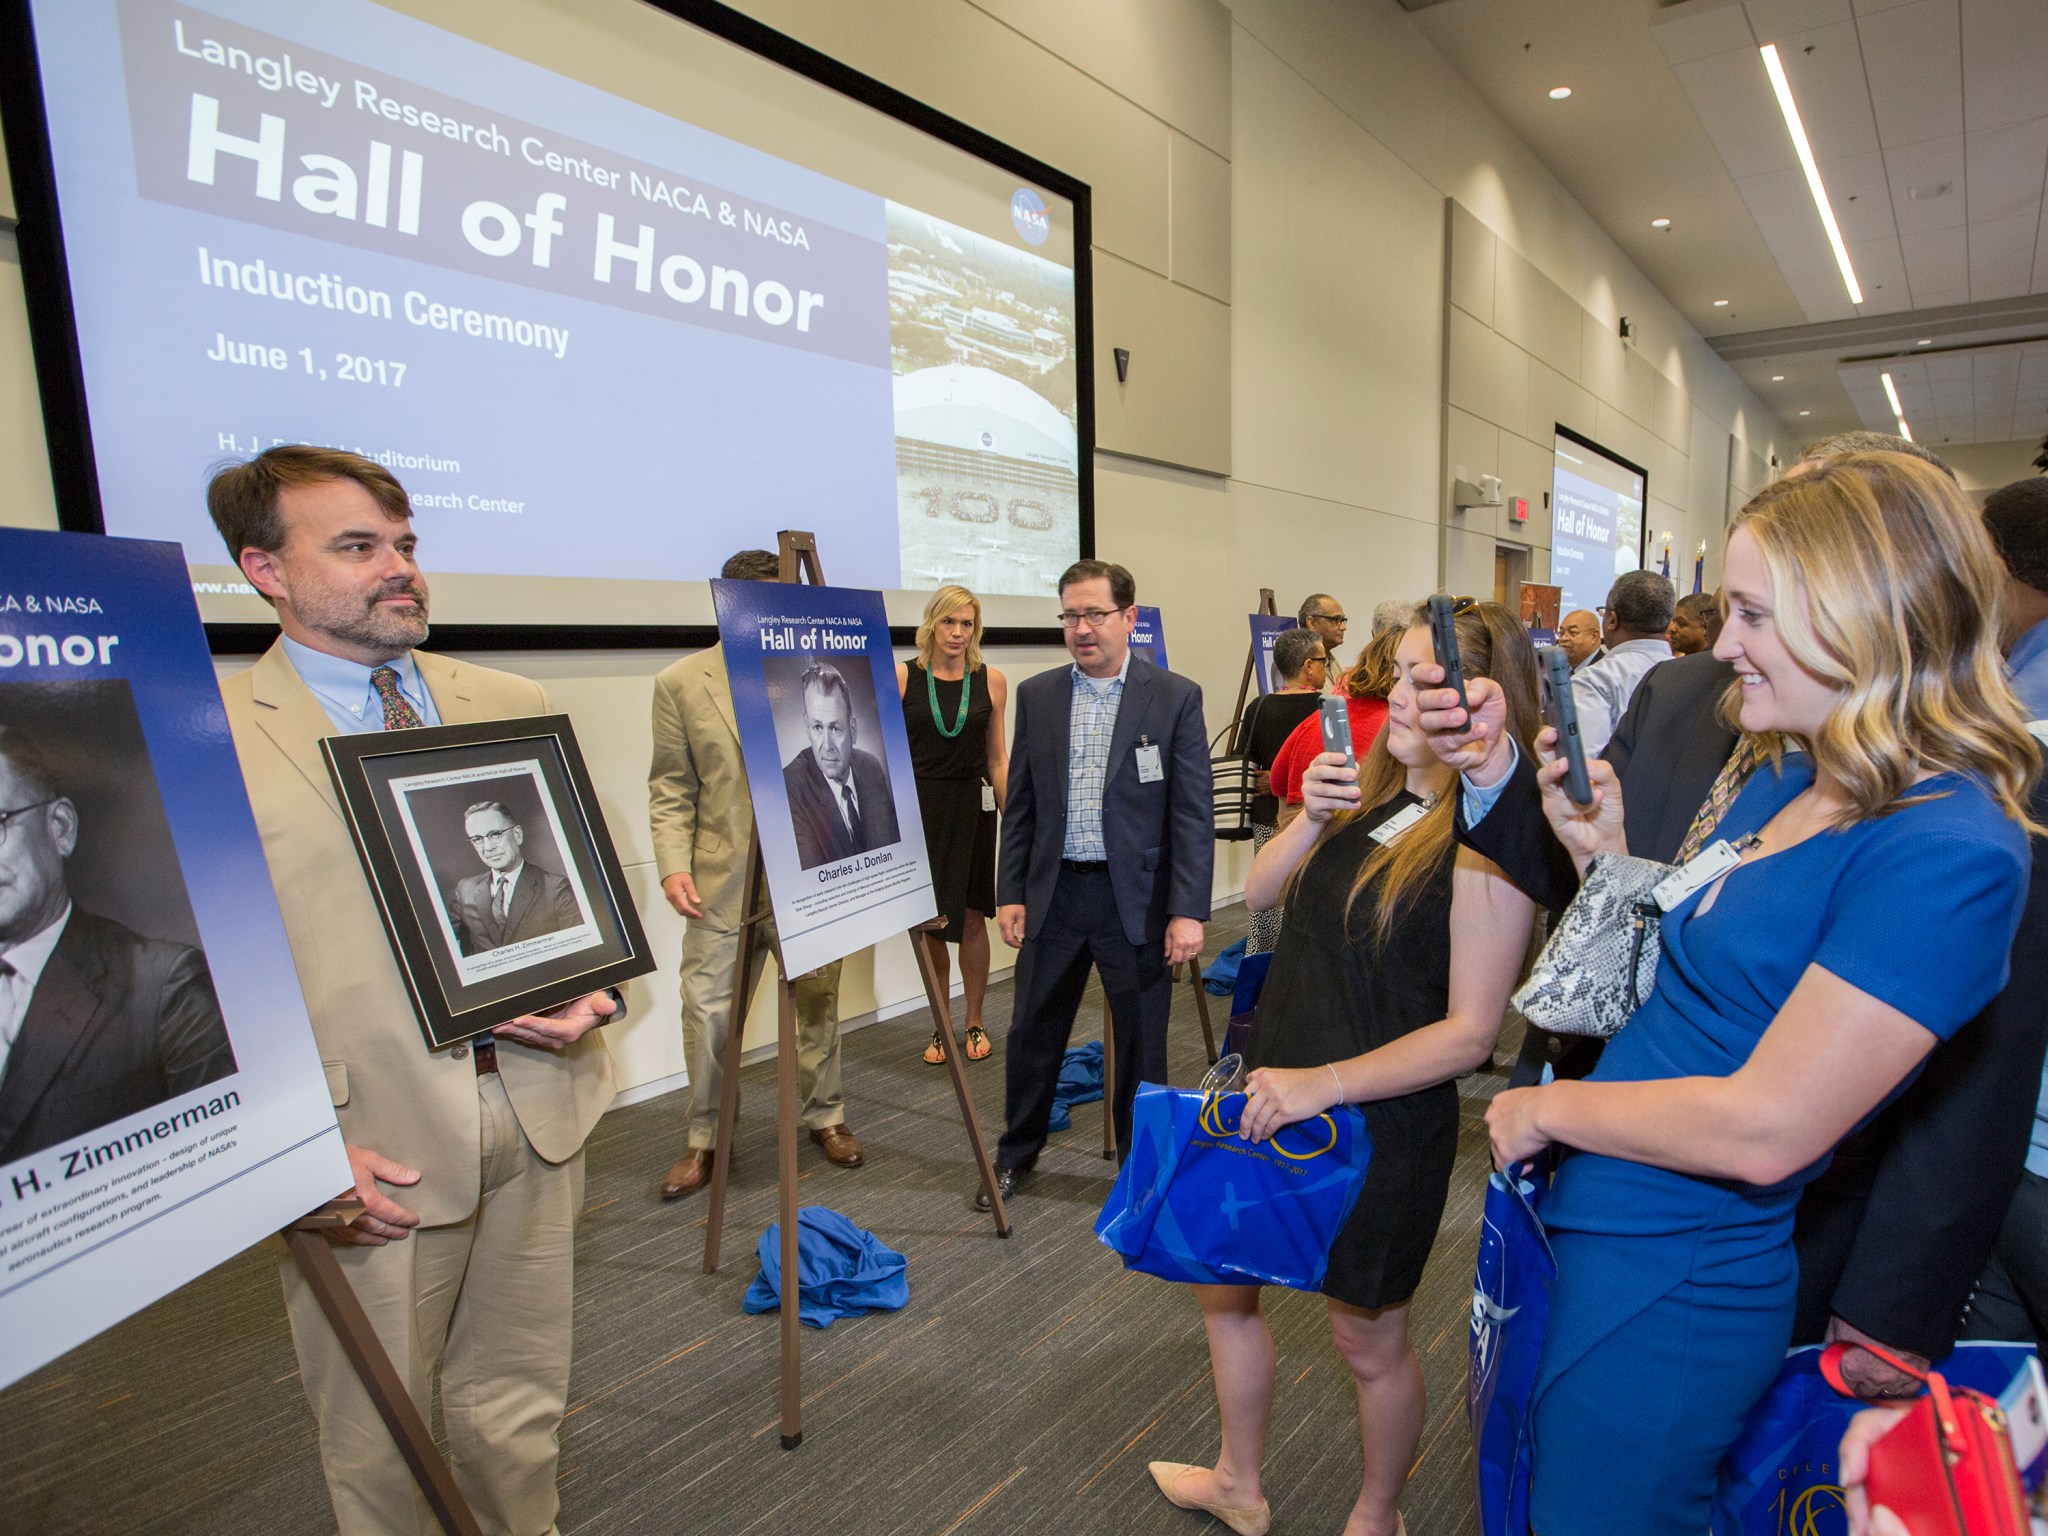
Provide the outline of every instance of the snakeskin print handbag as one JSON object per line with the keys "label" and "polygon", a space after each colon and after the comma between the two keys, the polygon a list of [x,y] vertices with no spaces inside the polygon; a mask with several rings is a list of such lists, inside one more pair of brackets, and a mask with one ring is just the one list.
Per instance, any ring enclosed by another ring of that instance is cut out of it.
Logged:
{"label": "snakeskin print handbag", "polygon": [[1654,989],[1660,955],[1659,910],[1651,892],[1675,867],[1655,860],[1606,853],[1590,864],[1584,881],[1543,948],[1527,982],[1513,995],[1512,1004],[1531,1024],[1554,1033],[1607,1039],[1617,1033]]}

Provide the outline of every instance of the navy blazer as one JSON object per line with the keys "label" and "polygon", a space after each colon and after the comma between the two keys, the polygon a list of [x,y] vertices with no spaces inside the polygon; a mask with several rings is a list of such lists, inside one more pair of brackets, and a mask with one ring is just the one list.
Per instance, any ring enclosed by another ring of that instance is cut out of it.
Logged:
{"label": "navy blazer", "polygon": [[[1132,655],[1114,726],[1104,780],[1103,833],[1114,893],[1125,936],[1134,946],[1160,943],[1169,917],[1209,919],[1214,860],[1213,785],[1199,685]],[[1063,666],[1026,679],[1015,689],[1016,717],[998,865],[998,904],[1025,906],[1027,938],[1045,924],[1053,898],[1066,836],[1072,668]],[[1163,779],[1141,783],[1134,750],[1142,741],[1160,748]]]}

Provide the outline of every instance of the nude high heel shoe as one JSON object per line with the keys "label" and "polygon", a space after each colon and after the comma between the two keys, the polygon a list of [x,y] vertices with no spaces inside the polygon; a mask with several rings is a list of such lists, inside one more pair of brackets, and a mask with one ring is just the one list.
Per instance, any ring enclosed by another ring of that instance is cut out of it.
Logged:
{"label": "nude high heel shoe", "polygon": [[1263,1499],[1253,1506],[1226,1506],[1201,1502],[1177,1490],[1177,1486],[1187,1473],[1208,1470],[1191,1464],[1156,1461],[1148,1464],[1148,1470],[1168,1501],[1181,1508],[1204,1512],[1219,1520],[1240,1536],[1267,1536],[1271,1521],[1269,1502]]}

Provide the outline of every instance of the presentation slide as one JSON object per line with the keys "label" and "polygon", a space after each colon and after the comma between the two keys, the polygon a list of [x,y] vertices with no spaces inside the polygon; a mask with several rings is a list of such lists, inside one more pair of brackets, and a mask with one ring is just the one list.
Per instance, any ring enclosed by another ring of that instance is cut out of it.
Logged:
{"label": "presentation slide", "polygon": [[1555,436],[1552,510],[1551,583],[1560,589],[1560,611],[1597,611],[1605,602],[1614,577],[1641,566],[1646,484],[1645,471],[1560,428]]}
{"label": "presentation slide", "polygon": [[410,6],[478,33],[467,37],[367,0],[35,0],[32,13],[106,531],[183,543],[204,618],[262,620],[269,612],[229,564],[203,508],[208,469],[280,441],[345,446],[390,467],[411,494],[439,622],[708,624],[708,579],[735,548],[772,546],[778,528],[813,530],[833,584],[920,594],[945,581],[1047,603],[1051,581],[1081,550],[1074,210],[1067,200],[708,33],[628,0],[589,5],[576,17],[525,7]]}

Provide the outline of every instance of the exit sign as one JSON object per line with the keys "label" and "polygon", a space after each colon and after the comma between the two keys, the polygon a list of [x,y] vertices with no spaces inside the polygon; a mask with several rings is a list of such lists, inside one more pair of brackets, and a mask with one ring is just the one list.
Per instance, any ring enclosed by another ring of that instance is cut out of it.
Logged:
{"label": "exit sign", "polygon": [[1529,513],[1529,504],[1527,498],[1515,497],[1510,499],[1508,506],[1510,520],[1515,523],[1522,524],[1527,522]]}

